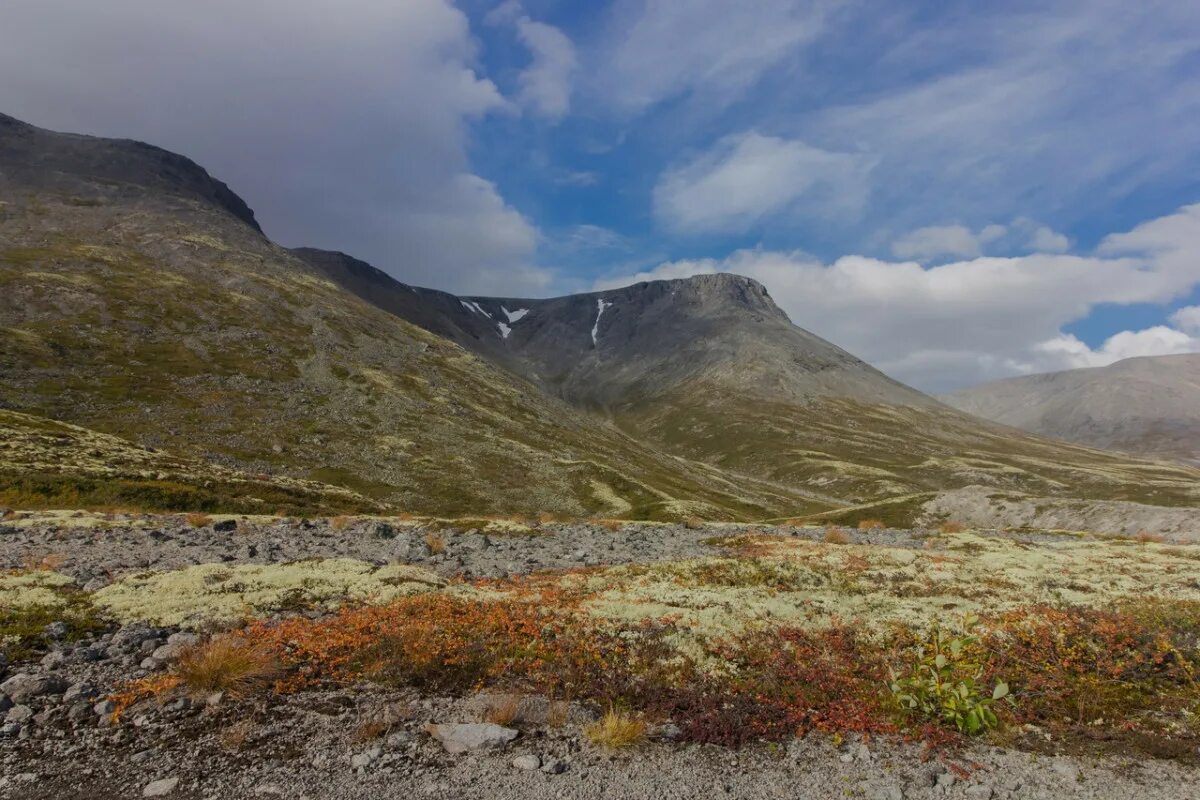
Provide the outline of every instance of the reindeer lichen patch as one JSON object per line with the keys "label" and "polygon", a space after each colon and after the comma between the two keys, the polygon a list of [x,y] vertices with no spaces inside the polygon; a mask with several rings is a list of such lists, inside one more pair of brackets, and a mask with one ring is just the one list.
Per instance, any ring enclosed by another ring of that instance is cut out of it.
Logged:
{"label": "reindeer lichen patch", "polygon": [[39,570],[35,571],[0,574],[0,607],[14,609],[26,608],[38,606],[47,607],[59,606],[64,604],[62,589],[74,583],[70,577],[51,571]]}
{"label": "reindeer lichen patch", "polygon": [[167,625],[198,626],[208,622],[230,622],[249,615],[318,607],[333,607],[349,602],[385,603],[393,599],[443,587],[444,580],[430,572],[408,565],[375,566],[362,561],[341,558],[308,560],[285,564],[257,565],[202,564],[178,570],[131,575],[95,593],[94,602],[122,621],[142,620]]}

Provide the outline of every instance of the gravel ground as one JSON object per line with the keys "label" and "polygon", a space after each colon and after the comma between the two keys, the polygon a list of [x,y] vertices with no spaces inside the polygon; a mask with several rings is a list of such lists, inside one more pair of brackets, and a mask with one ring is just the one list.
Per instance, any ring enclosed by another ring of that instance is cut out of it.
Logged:
{"label": "gravel ground", "polygon": [[[275,520],[240,520],[232,530],[216,530],[211,526],[194,528],[173,517],[146,518],[112,522],[97,517],[95,525],[0,525],[0,568],[15,568],[57,555],[55,570],[72,576],[79,585],[94,590],[131,571],[175,569],[200,563],[280,563],[315,557],[348,557],[376,564],[411,562],[446,576],[503,577],[549,569],[676,560],[720,554],[720,549],[705,543],[715,537],[758,532],[820,540],[825,534],[824,528],[767,527],[743,525],[715,525],[694,529],[680,525],[630,524],[615,530],[597,525],[554,523],[536,526],[529,534],[482,533],[477,529],[439,528],[446,550],[433,554],[424,540],[429,527],[359,519],[338,531],[325,521]],[[929,532],[882,529],[846,532],[853,542],[921,548]],[[997,534],[1028,542],[1053,539],[1055,534]]]}
{"label": "gravel ground", "polygon": [[[1050,755],[986,747],[932,757],[916,745],[875,740],[836,745],[827,737],[813,735],[782,746],[730,750],[672,743],[670,726],[656,730],[654,740],[630,752],[616,754],[594,747],[581,732],[590,712],[575,706],[565,724],[549,725],[544,699],[525,698],[515,740],[498,749],[451,755],[424,730],[427,723],[480,722],[487,699],[430,698],[369,685],[242,702],[217,696],[144,703],[131,709],[119,725],[109,722],[104,699],[124,682],[160,669],[191,633],[133,623],[74,644],[59,643],[44,659],[0,666],[0,747],[0,798],[241,798],[394,798],[399,794],[432,798],[834,798],[1122,798],[1193,798],[1200,774],[1195,753],[1176,760],[1104,756]],[[532,534],[505,536],[446,530],[446,552],[432,555],[424,541],[425,530],[366,520],[337,531],[325,523],[241,520],[235,529],[190,528],[176,519],[150,518],[103,527],[49,525],[0,527],[0,567],[15,567],[58,553],[67,559],[57,568],[93,588],[132,570],[165,569],[212,561],[266,563],[318,556],[347,556],[373,562],[410,561],[446,574],[501,575],[572,566],[679,559],[717,552],[705,539],[757,529],[630,525],[618,530],[582,524],[542,525]],[[851,532],[854,540],[921,547],[923,533],[887,531]],[[388,726],[376,739],[357,736],[370,721]],[[776,532],[819,539],[822,530],[779,528]]]}

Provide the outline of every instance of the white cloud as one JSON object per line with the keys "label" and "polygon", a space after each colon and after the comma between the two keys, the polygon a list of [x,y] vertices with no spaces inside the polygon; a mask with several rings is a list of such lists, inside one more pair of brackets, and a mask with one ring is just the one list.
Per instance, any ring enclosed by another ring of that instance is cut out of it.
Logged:
{"label": "white cloud", "polygon": [[505,274],[520,286],[540,286],[544,277],[528,267],[539,236],[532,223],[503,200],[495,185],[473,174],[466,152],[471,122],[511,107],[492,82],[476,72],[476,47],[466,17],[445,0],[346,0],[214,0],[203,4],[132,0],[85,4],[72,0],[17,0],[5,4],[0,40],[0,108],[29,122],[56,129],[141,139],[187,155],[230,184],[254,208],[266,232],[283,242],[347,250],[408,281],[470,291]]}
{"label": "white cloud", "polygon": [[1040,226],[1034,232],[1029,242],[1029,246],[1034,252],[1055,253],[1066,252],[1069,248],[1069,239],[1064,235],[1054,231],[1050,228],[1045,226]]}
{"label": "white cloud", "polygon": [[[929,226],[917,229],[897,239],[892,245],[892,253],[899,258],[925,260],[943,256],[973,257],[981,254],[982,232],[979,236],[963,225],[949,225],[945,226]],[[990,238],[996,234],[995,228],[1000,226],[989,226],[985,231]]]}
{"label": "white cloud", "polygon": [[565,116],[569,110],[573,76],[579,66],[574,44],[561,30],[553,26],[531,19],[517,0],[508,0],[486,16],[488,24],[510,24],[514,26],[518,37],[531,54],[531,63],[518,75],[519,93],[518,98],[521,103],[540,115],[556,121]]}
{"label": "white cloud", "polygon": [[736,100],[742,91],[756,82],[764,73],[791,60],[824,30],[828,4],[819,0],[758,0],[752,3],[731,3],[726,0],[647,0],[643,3],[618,5],[625,11],[614,21],[612,39],[600,54],[596,81],[611,104],[630,112],[638,112],[660,102],[691,93],[701,97],[709,107],[720,107]]}
{"label": "white cloud", "polygon": [[[926,268],[913,261],[895,262],[850,255],[826,264],[804,253],[755,249],[739,250],[722,259],[677,260],[631,276],[611,276],[597,284],[597,289],[657,278],[676,278],[704,272],[727,271],[761,280],[795,323],[823,336],[901,380],[929,391],[942,391],[1008,375],[1111,361],[1130,355],[1188,351],[1197,341],[1182,330],[1164,326],[1114,335],[1095,352],[1061,331],[1067,324],[1086,317],[1097,304],[1166,303],[1200,284],[1196,260],[1180,261],[1186,253],[1200,252],[1200,206],[1190,206],[1105,240],[1104,254],[1085,256],[1037,253],[1005,258],[983,256]],[[1189,310],[1179,318],[1186,321],[1197,317]]]}
{"label": "white cloud", "polygon": [[709,150],[662,174],[654,188],[654,212],[661,223],[676,231],[702,233],[747,229],[764,218],[786,211],[802,211],[824,217],[856,215],[865,201],[870,162],[854,154],[824,151],[797,140],[785,139],[752,131],[725,137]]}
{"label": "white cloud", "polygon": [[1183,331],[1196,335],[1200,335],[1200,306],[1187,306],[1177,310],[1171,315],[1170,320],[1175,327]]}
{"label": "white cloud", "polygon": [[1052,370],[1066,368],[1101,367],[1131,357],[1168,355],[1200,352],[1200,339],[1180,330],[1163,325],[1159,325],[1136,331],[1122,331],[1108,338],[1101,347],[1093,349],[1071,334],[1064,334],[1033,346],[1035,353],[1048,358],[1035,360],[1030,371]]}

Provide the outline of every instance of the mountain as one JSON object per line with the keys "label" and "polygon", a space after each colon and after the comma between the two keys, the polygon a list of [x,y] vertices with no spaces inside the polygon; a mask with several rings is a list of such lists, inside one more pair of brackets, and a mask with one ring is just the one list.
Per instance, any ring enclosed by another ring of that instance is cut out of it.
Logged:
{"label": "mountain", "polygon": [[402,284],[374,267],[340,253],[279,247],[263,235],[246,203],[188,159],[139,143],[53,133],[0,116],[0,407],[79,425],[173,454],[256,474],[279,475],[346,487],[374,500],[419,513],[557,513],[673,518],[689,515],[743,519],[804,515],[977,484],[1036,496],[1083,497],[1183,505],[1200,502],[1200,470],[1147,462],[1041,438],[968,416],[885,376],[852,355],[792,324],[759,283],[735,275],[707,275],[550,299],[464,297]]}
{"label": "mountain", "polygon": [[1078,369],[1005,379],[958,391],[941,398],[947,403],[966,412],[1029,431],[1074,442],[1146,456],[1200,464],[1200,353],[1124,359],[1106,367]]}
{"label": "mountain", "polygon": [[196,164],[144,144],[54,133],[0,117],[0,407],[78,425],[144,446],[257,474],[282,475],[340,485],[403,509],[423,513],[530,513],[751,517],[827,508],[797,491],[752,479],[733,479],[712,467],[663,454],[443,338],[362,301],[262,235],[246,205]]}
{"label": "mountain", "polygon": [[547,299],[457,296],[400,284],[380,270],[339,253],[303,249],[296,254],[363,299],[456,342],[576,406],[609,419],[629,434],[671,453],[782,486],[800,487],[838,506],[978,484],[1048,496],[1072,496],[1159,503],[1193,503],[1200,499],[1200,473],[1131,459],[1029,435],[967,415],[891,379],[845,351],[793,324],[760,283],[738,275],[720,274],[638,284],[614,290]]}

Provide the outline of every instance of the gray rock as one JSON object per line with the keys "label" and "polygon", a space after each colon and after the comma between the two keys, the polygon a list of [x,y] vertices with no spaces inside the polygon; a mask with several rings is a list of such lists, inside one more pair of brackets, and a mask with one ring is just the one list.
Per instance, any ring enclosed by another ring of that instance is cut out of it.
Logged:
{"label": "gray rock", "polygon": [[994,793],[993,786],[986,784],[980,784],[967,787],[964,792],[965,796],[971,800],[991,800]]}
{"label": "gray rock", "polygon": [[213,531],[218,532],[230,532],[236,530],[238,526],[237,520],[232,519],[217,521],[212,526]]}
{"label": "gray rock", "polygon": [[178,777],[170,777],[153,781],[145,786],[142,793],[142,797],[160,797],[170,795],[175,789],[179,781]]}
{"label": "gray rock", "polygon": [[104,699],[94,704],[92,708],[95,714],[100,716],[111,715],[116,709],[116,705],[112,700]]}
{"label": "gray rock", "polygon": [[86,681],[78,681],[67,688],[63,695],[63,700],[68,703],[80,700],[89,700],[97,696],[99,693],[98,689],[92,684]]}
{"label": "gray rock", "polygon": [[382,754],[382,749],[377,746],[362,753],[352,755],[350,762],[351,766],[356,769],[366,768],[377,761]]}
{"label": "gray rock", "polygon": [[535,754],[526,754],[515,757],[511,763],[515,768],[526,770],[535,770],[540,768],[542,764],[541,758]]}
{"label": "gray rock", "polygon": [[43,629],[43,634],[50,639],[57,641],[65,637],[68,631],[66,623],[62,621],[56,621],[46,625]]}
{"label": "gray rock", "polygon": [[14,705],[11,699],[5,694],[0,693],[0,713],[6,712],[9,709]]}
{"label": "gray rock", "polygon": [[567,765],[565,761],[555,758],[547,758],[542,762],[541,771],[548,774],[561,774],[566,771]]}
{"label": "gray rock", "polygon": [[52,670],[56,669],[63,665],[67,660],[65,655],[62,651],[56,650],[52,650],[44,655],[40,662],[41,667],[45,669]]}
{"label": "gray rock", "polygon": [[518,731],[491,723],[452,723],[448,724],[430,724],[426,726],[426,731],[441,743],[447,752],[454,754],[489,749],[501,748],[516,738]]}
{"label": "gray rock", "polygon": [[23,723],[27,722],[33,718],[34,714],[33,709],[26,705],[20,704],[14,706],[8,710],[5,717],[5,721],[11,723]]}
{"label": "gray rock", "polygon": [[0,725],[0,738],[10,738],[15,737],[21,732],[21,726],[19,723],[11,722],[6,722]]}
{"label": "gray rock", "polygon": [[33,675],[25,673],[19,673],[4,681],[0,686],[0,691],[6,694],[16,703],[20,703],[28,699],[41,696],[60,693],[66,689],[66,684],[60,677],[44,675]]}

